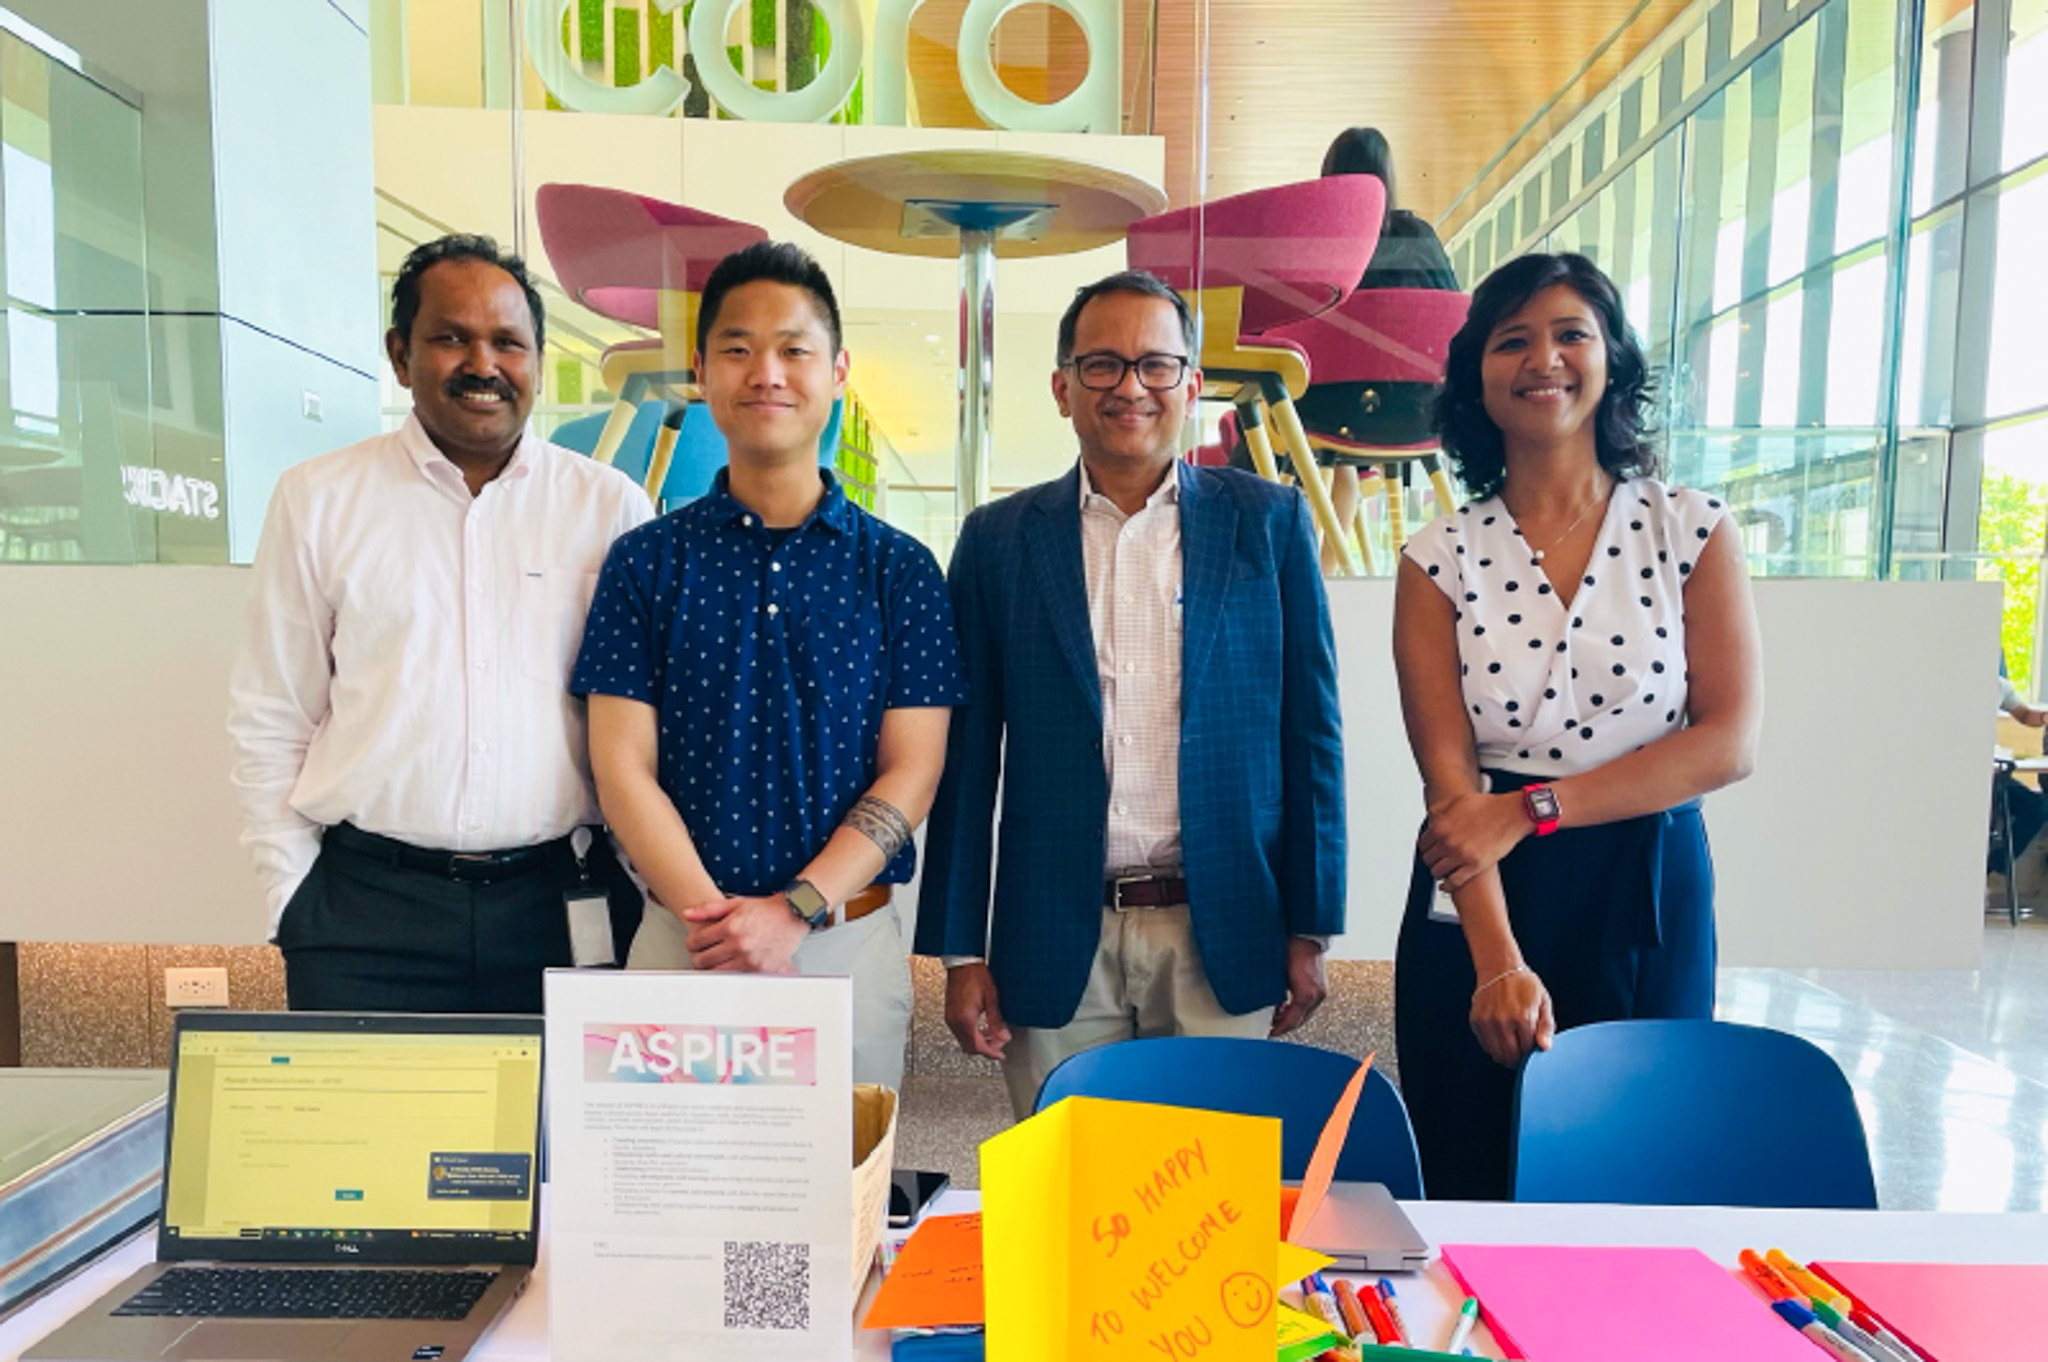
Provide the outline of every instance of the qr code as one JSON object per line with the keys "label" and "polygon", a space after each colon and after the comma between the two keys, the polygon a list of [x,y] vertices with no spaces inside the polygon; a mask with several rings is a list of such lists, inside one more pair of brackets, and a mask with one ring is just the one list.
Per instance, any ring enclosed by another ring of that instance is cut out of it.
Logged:
{"label": "qr code", "polygon": [[724,1246],[724,1327],[805,1331],[810,1327],[810,1279],[809,1244],[803,1243],[749,1242],[727,1241]]}

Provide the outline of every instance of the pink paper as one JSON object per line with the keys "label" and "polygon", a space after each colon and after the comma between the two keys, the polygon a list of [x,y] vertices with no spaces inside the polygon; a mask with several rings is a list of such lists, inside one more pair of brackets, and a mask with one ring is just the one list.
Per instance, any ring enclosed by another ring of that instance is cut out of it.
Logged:
{"label": "pink paper", "polygon": [[1684,1248],[1602,1248],[1444,1245],[1442,1259],[1468,1293],[1481,1301],[1482,1316],[1509,1357],[1539,1362],[1696,1362],[1816,1362],[1826,1356],[1727,1271],[1696,1250]]}
{"label": "pink paper", "polygon": [[1873,1313],[1902,1338],[1939,1362],[2003,1362],[2041,1354],[2044,1345],[2036,1306],[2048,1295],[2048,1267],[1880,1264],[1827,1262],[1808,1265]]}

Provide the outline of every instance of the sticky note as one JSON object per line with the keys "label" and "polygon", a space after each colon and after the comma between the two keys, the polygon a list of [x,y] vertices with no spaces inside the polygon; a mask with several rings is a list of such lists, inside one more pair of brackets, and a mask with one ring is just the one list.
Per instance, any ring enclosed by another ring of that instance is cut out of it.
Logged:
{"label": "sticky note", "polygon": [[992,1362],[1031,1362],[1154,1357],[1222,1362],[1272,1362],[1275,1344],[1275,1274],[1279,1226],[1280,1124],[1268,1118],[1073,1096],[986,1142],[981,1149],[988,1358]]}
{"label": "sticky note", "polygon": [[1344,1341],[1321,1319],[1282,1303],[1276,1307],[1277,1347],[1277,1362],[1294,1362],[1315,1357],[1326,1350],[1338,1346]]}
{"label": "sticky note", "polygon": [[979,1214],[927,1217],[901,1248],[863,1323],[864,1329],[979,1324],[985,1319],[981,1218]]}
{"label": "sticky note", "polygon": [[1446,1245],[1441,1248],[1441,1260],[1468,1294],[1482,1300],[1483,1319],[1509,1355],[1544,1362],[1729,1362],[1817,1362],[1822,1356],[1811,1341],[1789,1327],[1731,1273],[1695,1249]]}
{"label": "sticky note", "polygon": [[1314,1273],[1332,1265],[1335,1260],[1323,1254],[1283,1241],[1279,1246],[1274,1280],[1276,1287],[1298,1282]]}

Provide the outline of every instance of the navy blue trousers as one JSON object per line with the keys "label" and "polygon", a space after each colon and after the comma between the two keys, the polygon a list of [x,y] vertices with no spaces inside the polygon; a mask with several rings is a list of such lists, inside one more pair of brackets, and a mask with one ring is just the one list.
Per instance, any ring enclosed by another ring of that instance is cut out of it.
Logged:
{"label": "navy blue trousers", "polygon": [[[1525,839],[1499,864],[1510,921],[1526,962],[1549,989],[1559,1030],[1594,1022],[1638,1018],[1711,1018],[1714,1002],[1716,946],[1712,907],[1713,873],[1704,823],[1696,803],[1656,815]],[[1402,1091],[1418,1139],[1427,1194],[1434,1199],[1505,1200],[1511,1196],[1512,1111],[1516,1070],[1496,1065],[1469,1030],[1470,1003],[1477,979],[1461,925],[1429,918],[1437,890],[1427,868],[1417,857],[1395,958],[1396,1034]],[[1490,772],[1496,792],[1534,782],[1530,778]]]}

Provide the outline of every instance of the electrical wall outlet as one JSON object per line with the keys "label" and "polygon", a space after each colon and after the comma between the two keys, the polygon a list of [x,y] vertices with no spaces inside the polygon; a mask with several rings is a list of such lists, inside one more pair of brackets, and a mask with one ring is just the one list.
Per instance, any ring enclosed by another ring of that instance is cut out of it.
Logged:
{"label": "electrical wall outlet", "polygon": [[173,967],[165,969],[165,994],[167,1006],[174,1010],[185,1008],[225,1008],[229,1006],[228,974],[224,967]]}

